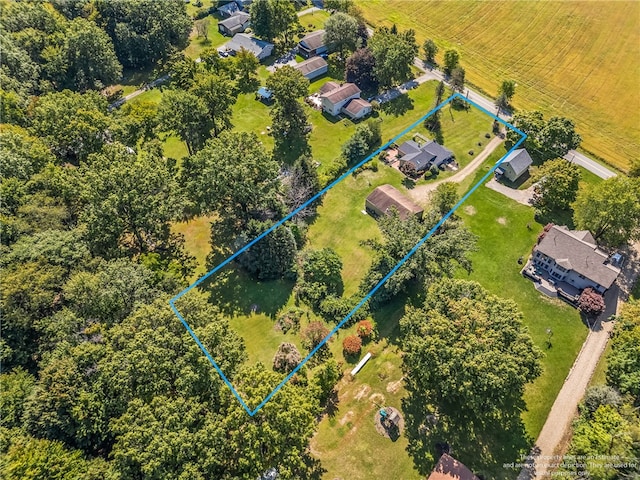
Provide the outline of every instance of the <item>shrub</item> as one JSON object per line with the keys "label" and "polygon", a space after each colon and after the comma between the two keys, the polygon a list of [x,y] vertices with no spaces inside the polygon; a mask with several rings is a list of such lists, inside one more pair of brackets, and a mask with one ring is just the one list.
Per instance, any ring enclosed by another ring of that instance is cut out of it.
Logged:
{"label": "shrub", "polygon": [[304,312],[302,309],[296,308],[295,307],[289,309],[280,315],[277,320],[276,324],[282,332],[282,333],[286,333],[290,330],[297,332],[300,327],[300,320]]}
{"label": "shrub", "polygon": [[363,320],[358,323],[356,330],[357,330],[357,332],[358,336],[364,339],[366,339],[370,337],[373,331],[373,325],[371,321],[369,320]]}
{"label": "shrub", "polygon": [[343,342],[343,350],[346,355],[356,355],[360,353],[362,346],[362,341],[360,337],[356,335],[352,335],[345,338]]}
{"label": "shrub", "polygon": [[273,364],[273,370],[280,372],[287,373],[293,370],[300,362],[302,358],[299,352],[294,344],[288,342],[284,342],[280,344],[274,357]]}
{"label": "shrub", "polygon": [[595,317],[602,313],[605,308],[605,304],[603,296],[591,288],[585,288],[578,299],[578,307],[581,312],[588,316]]}
{"label": "shrub", "polygon": [[305,328],[301,334],[303,340],[303,344],[308,350],[312,350],[329,334],[329,330],[321,321],[315,321],[317,322],[312,322]]}
{"label": "shrub", "polygon": [[474,151],[473,150],[469,150],[468,153],[471,157],[472,156],[474,155]]}

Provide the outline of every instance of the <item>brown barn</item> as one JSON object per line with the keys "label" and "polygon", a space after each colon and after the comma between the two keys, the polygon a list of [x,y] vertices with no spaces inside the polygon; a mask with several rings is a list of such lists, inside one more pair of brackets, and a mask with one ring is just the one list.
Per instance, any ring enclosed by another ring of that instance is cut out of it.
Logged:
{"label": "brown barn", "polygon": [[387,184],[376,188],[366,199],[365,206],[367,213],[375,217],[384,215],[388,215],[393,207],[398,211],[400,218],[404,220],[410,215],[415,215],[421,218],[423,212],[422,208],[413,202],[391,185]]}

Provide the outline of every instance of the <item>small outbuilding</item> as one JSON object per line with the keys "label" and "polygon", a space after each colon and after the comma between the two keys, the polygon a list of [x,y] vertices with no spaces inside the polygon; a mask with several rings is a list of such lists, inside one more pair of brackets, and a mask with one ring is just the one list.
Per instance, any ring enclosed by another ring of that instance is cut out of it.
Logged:
{"label": "small outbuilding", "polygon": [[230,16],[230,17],[218,22],[218,29],[221,34],[228,36],[232,36],[238,33],[244,32],[250,25],[250,15],[245,12],[238,11]]}
{"label": "small outbuilding", "polygon": [[261,86],[256,93],[256,97],[257,99],[266,103],[269,103],[273,101],[273,94],[270,90],[265,87]]}
{"label": "small outbuilding", "polygon": [[517,149],[509,154],[496,170],[496,173],[503,176],[512,182],[517,181],[520,177],[526,173],[533,162],[526,149]]}
{"label": "small outbuilding", "polygon": [[317,30],[306,35],[298,42],[298,53],[305,58],[309,58],[329,52],[324,40],[325,30]]}
{"label": "small outbuilding", "polygon": [[422,218],[423,209],[405,196],[392,185],[387,184],[376,188],[366,199],[365,204],[365,208],[367,213],[374,217],[378,217],[390,214],[394,208],[403,220],[412,215]]}
{"label": "small outbuilding", "polygon": [[300,63],[296,64],[293,68],[301,72],[305,78],[311,80],[320,76],[328,72],[328,63],[321,57],[312,57]]}

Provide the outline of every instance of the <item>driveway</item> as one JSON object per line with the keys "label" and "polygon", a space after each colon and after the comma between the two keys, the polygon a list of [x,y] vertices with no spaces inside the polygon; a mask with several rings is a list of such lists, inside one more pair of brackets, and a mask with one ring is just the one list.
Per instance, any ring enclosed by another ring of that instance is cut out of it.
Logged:
{"label": "driveway", "polygon": [[534,185],[524,190],[519,190],[508,187],[495,180],[493,177],[489,182],[486,183],[486,187],[498,192],[509,198],[513,199],[517,202],[527,206],[531,206],[529,202],[533,195]]}
{"label": "driveway", "polygon": [[428,202],[430,193],[436,189],[439,184],[446,182],[460,182],[476,171],[486,159],[503,141],[498,135],[491,140],[472,162],[451,177],[425,184],[418,185],[413,188],[408,190],[408,193],[416,203],[424,205]]}
{"label": "driveway", "polygon": [[588,335],[554,403],[528,460],[528,467],[523,469],[517,480],[529,480],[551,477],[552,471],[549,465],[558,461],[552,457],[565,453],[559,450],[577,412],[577,407],[584,395],[594,372],[607,344],[615,322],[606,320],[614,313],[619,313],[623,302],[627,300],[632,286],[640,273],[640,241],[622,252],[627,257],[620,276],[615,285],[605,294],[606,310],[590,327]]}

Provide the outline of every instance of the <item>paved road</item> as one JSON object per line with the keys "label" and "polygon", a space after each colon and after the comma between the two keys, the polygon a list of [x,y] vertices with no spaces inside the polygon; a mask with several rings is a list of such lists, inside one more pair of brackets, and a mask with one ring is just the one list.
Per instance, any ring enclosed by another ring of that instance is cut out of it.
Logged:
{"label": "paved road", "polygon": [[[571,149],[564,158],[579,165],[603,179],[610,178],[618,174],[581,153]],[[486,97],[472,90],[467,88],[465,95],[471,100],[488,111],[497,115],[506,120],[510,120],[511,116],[504,112],[499,112],[493,100]],[[442,72],[426,64],[420,59],[417,56],[414,61],[415,66],[422,71],[431,75],[432,79],[445,80]]]}
{"label": "paved road", "polygon": [[579,165],[583,167],[596,175],[601,178],[606,179],[613,177],[617,175],[616,173],[598,163],[581,153],[574,150],[570,150],[564,158],[571,162]]}

